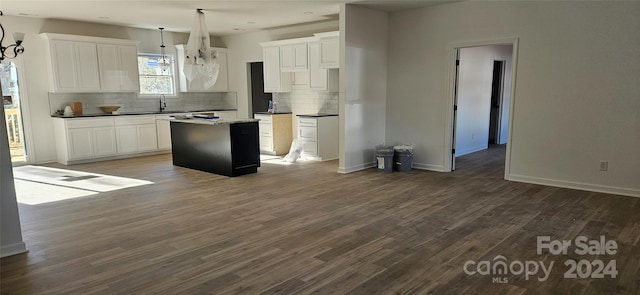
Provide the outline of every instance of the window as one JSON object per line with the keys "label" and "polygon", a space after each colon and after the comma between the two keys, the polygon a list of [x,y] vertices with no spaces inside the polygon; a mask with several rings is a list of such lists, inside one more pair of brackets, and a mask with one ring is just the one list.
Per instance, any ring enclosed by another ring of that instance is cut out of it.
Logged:
{"label": "window", "polygon": [[[158,95],[163,94],[169,96],[176,96],[175,77],[175,71],[173,66],[169,67],[166,71],[163,71],[158,64],[158,60],[162,57],[158,54],[138,54],[138,62],[140,85],[140,95]],[[174,55],[166,54],[172,65],[173,65]]]}

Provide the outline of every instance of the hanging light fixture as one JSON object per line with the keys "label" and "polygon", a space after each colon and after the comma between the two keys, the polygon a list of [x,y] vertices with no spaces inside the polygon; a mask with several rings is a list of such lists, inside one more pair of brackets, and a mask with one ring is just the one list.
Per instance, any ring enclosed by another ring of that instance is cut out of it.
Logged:
{"label": "hanging light fixture", "polygon": [[[15,32],[13,36],[16,43],[6,46],[1,43],[4,41],[5,33],[4,28],[0,22],[0,28],[2,36],[0,38],[0,53],[1,51],[0,62],[6,58],[10,59],[15,58],[20,54],[24,53],[24,49],[22,43],[24,37],[24,33]],[[13,56],[7,55],[4,52],[10,48],[13,48]],[[4,16],[1,10],[0,12],[0,16]]]}
{"label": "hanging light fixture", "polygon": [[163,72],[167,72],[171,65],[171,61],[170,60],[167,56],[166,54],[163,36],[163,32],[164,28],[160,27],[162,28],[159,28],[161,37],[161,47],[160,45],[161,51],[161,55],[158,61],[159,66]]}
{"label": "hanging light fixture", "polygon": [[191,84],[197,79],[198,83],[202,83],[202,86],[206,89],[211,88],[215,83],[217,79],[220,67],[217,58],[217,53],[214,49],[210,48],[210,38],[207,27],[204,14],[201,9],[197,9],[193,26],[187,44],[185,48],[184,65],[183,71],[187,79]]}

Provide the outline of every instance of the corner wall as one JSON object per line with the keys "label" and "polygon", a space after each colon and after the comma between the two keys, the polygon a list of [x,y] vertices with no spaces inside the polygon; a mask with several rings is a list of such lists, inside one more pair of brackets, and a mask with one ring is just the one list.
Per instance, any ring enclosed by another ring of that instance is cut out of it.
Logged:
{"label": "corner wall", "polygon": [[385,144],[385,122],[387,99],[387,58],[388,36],[388,13],[353,5],[341,5],[341,40],[340,45],[341,67],[339,88],[340,94],[339,108],[340,122],[340,145],[339,172],[346,173],[357,171],[374,166],[374,146]]}
{"label": "corner wall", "polygon": [[26,252],[26,246],[22,239],[22,235],[19,215],[16,197],[11,159],[4,116],[4,108],[0,108],[0,119],[1,123],[0,128],[0,257],[4,257]]}
{"label": "corner wall", "polygon": [[[414,159],[423,168],[442,171],[445,163],[445,135],[447,106],[447,80],[448,44],[519,37],[514,104],[512,131],[510,140],[511,164],[508,179],[512,180],[636,196],[640,196],[640,155],[636,149],[640,144],[638,111],[640,107],[640,56],[636,53],[640,45],[640,38],[635,37],[640,26],[640,2],[605,1],[597,2],[576,2],[467,1],[457,3],[392,13],[389,22],[389,73],[386,134],[389,141],[412,141],[416,144]],[[603,160],[609,162],[609,172],[599,172],[599,163]]]}

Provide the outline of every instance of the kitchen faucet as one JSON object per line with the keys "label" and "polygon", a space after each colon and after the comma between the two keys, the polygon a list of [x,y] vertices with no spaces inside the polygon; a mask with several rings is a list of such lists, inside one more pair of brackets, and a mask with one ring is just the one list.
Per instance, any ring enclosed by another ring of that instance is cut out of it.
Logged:
{"label": "kitchen faucet", "polygon": [[164,94],[162,94],[160,95],[159,104],[160,112],[163,112],[166,108],[166,99]]}

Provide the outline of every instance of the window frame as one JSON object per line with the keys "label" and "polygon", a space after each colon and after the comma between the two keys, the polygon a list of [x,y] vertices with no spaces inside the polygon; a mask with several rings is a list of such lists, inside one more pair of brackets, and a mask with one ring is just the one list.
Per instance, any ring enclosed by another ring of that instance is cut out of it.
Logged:
{"label": "window frame", "polygon": [[[171,69],[173,84],[173,90],[174,90],[173,94],[144,94],[140,91],[138,94],[138,98],[156,98],[162,95],[167,98],[178,98],[179,91],[179,87],[178,82],[179,76],[177,72],[178,71],[176,63],[176,55],[171,53],[166,53],[165,56],[170,59]],[[160,57],[162,55],[158,53],[146,53],[138,52],[137,55],[137,59],[142,56]],[[140,79],[143,75],[140,73],[140,69],[139,69],[138,77],[139,83],[142,84]]]}

